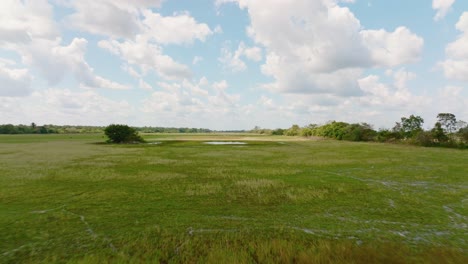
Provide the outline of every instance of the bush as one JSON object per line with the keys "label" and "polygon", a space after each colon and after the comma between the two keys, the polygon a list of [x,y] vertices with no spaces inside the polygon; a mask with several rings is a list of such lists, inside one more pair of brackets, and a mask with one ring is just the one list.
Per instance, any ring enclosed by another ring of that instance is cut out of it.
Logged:
{"label": "bush", "polygon": [[468,144],[468,125],[467,127],[461,128],[458,133],[459,136],[461,140],[462,141],[466,144]]}
{"label": "bush", "polygon": [[422,131],[419,132],[419,133],[415,135],[412,139],[412,143],[418,145],[428,147],[435,146],[438,144],[435,139],[432,132]]}
{"label": "bush", "polygon": [[343,140],[354,141],[370,141],[374,140],[376,133],[369,125],[365,124],[351,124],[346,127],[345,133],[342,138]]}
{"label": "bush", "polygon": [[272,135],[283,135],[284,133],[284,129],[283,129],[277,128],[279,129],[276,129],[272,131]]}
{"label": "bush", "polygon": [[140,137],[135,129],[128,126],[129,125],[112,124],[108,126],[107,126],[104,131],[105,135],[108,137],[110,142],[117,143],[127,143],[144,142],[143,138]]}

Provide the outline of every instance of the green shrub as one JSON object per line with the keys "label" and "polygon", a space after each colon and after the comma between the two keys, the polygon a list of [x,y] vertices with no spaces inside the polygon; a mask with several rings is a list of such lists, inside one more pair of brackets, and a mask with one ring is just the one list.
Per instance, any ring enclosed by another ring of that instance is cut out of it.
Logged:
{"label": "green shrub", "polygon": [[139,136],[137,131],[133,128],[132,128],[127,125],[116,124],[112,124],[108,126],[107,126],[104,131],[105,135],[108,137],[110,142],[117,143],[129,143],[144,142],[143,137]]}

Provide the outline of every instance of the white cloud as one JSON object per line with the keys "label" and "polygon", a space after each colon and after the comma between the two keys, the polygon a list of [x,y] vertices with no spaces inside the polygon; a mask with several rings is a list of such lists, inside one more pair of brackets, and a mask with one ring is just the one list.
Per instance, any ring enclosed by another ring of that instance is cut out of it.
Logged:
{"label": "white cloud", "polygon": [[142,25],[140,19],[141,10],[148,8],[160,7],[162,0],[141,0],[137,1],[119,0],[101,0],[97,1],[93,0],[76,0],[70,1],[69,5],[74,8],[75,12],[68,17],[67,20],[70,25],[80,30],[94,34],[96,34],[118,38],[131,38],[142,30]]}
{"label": "white cloud", "polygon": [[251,47],[249,48],[245,47],[243,53],[246,58],[253,61],[258,62],[262,60],[262,50],[258,47]]}
{"label": "white cloud", "polygon": [[371,57],[374,65],[392,67],[404,64],[417,62],[421,55],[424,42],[422,38],[414,34],[408,29],[404,27],[399,27],[393,32],[388,32],[384,30],[366,30],[360,31],[365,44],[371,52]]}
{"label": "white cloud", "polygon": [[[437,96],[440,107],[441,108],[437,109],[439,113],[442,112],[455,113],[458,117],[463,116],[468,117],[468,107],[467,109],[468,101],[468,97],[464,96],[463,92],[464,88],[456,86],[447,86],[441,89],[440,89]],[[463,120],[466,121],[468,120]]]}
{"label": "white cloud", "polygon": [[192,74],[188,67],[175,61],[170,57],[163,54],[161,49],[158,45],[149,43],[147,39],[143,36],[137,36],[135,41],[128,40],[121,42],[114,40],[104,40],[99,42],[98,46],[111,52],[119,56],[129,64],[139,67],[141,71],[145,74],[150,70],[153,70],[162,77],[168,80],[175,80],[190,79]]}
{"label": "white cloud", "polygon": [[466,47],[468,47],[468,12],[464,12],[461,16],[456,26],[457,29],[462,32],[454,42],[448,44],[445,51],[446,53],[446,60],[439,63],[443,70],[446,78],[458,80],[468,82],[468,51]]}
{"label": "white cloud", "polygon": [[134,78],[138,79],[142,77],[142,76],[143,75],[138,72],[132,67],[126,64],[123,64],[121,68],[131,76]]}
{"label": "white cloud", "polygon": [[2,0],[0,3],[0,47],[11,47],[10,44],[29,43],[32,38],[43,38],[52,39],[58,36],[58,30],[52,18],[53,16],[53,7],[45,0],[25,1],[9,0]]}
{"label": "white cloud", "polygon": [[250,60],[258,62],[262,60],[262,50],[258,47],[247,47],[244,42],[240,42],[238,47],[236,51],[232,52],[229,49],[226,44],[221,50],[221,55],[218,60],[223,64],[225,68],[230,70],[233,72],[239,72],[243,71],[247,69],[247,65],[245,63],[241,58],[246,58]]}
{"label": "white cloud", "polygon": [[444,18],[450,10],[455,1],[456,0],[433,0],[432,4],[432,8],[437,11],[436,15],[434,16],[434,20],[437,21],[438,21]]}
{"label": "white cloud", "polygon": [[[415,62],[419,59],[424,41],[405,27],[399,27],[393,32],[388,32],[384,30],[363,30],[360,22],[348,8],[340,7],[334,0],[297,0],[287,1],[275,0],[269,1],[221,0],[216,2],[217,5],[228,2],[237,2],[241,8],[246,9],[250,17],[251,23],[247,30],[249,35],[260,45],[264,47],[267,53],[267,60],[261,71],[274,78],[275,82],[266,86],[280,92],[313,93],[325,93],[345,95],[359,94],[359,89],[357,83],[363,68],[372,67],[386,67]],[[234,69],[241,70],[245,68],[236,53],[225,52],[222,57],[224,62],[230,62]]]}
{"label": "white cloud", "polygon": [[277,81],[265,85],[264,87],[271,91],[285,93],[314,93],[348,95],[360,95],[361,91],[357,81],[360,77],[362,73],[362,69],[354,68],[343,69],[332,71],[314,72],[304,67],[304,64],[299,62],[296,63],[288,62],[287,58],[283,58],[271,52],[267,57],[266,62],[262,67],[262,72],[266,75],[274,77]]}
{"label": "white cloud", "polygon": [[134,109],[124,100],[112,100],[102,96],[93,90],[87,90],[76,92],[69,89],[47,89],[34,92],[29,97],[19,98],[4,98],[0,97],[0,113],[0,123],[26,123],[35,122],[38,124],[58,124],[81,125],[104,125],[112,123],[127,122],[134,119],[136,115]]}
{"label": "white cloud", "polygon": [[407,112],[418,112],[428,106],[431,100],[428,96],[418,96],[411,93],[408,87],[408,82],[416,78],[417,75],[402,68],[390,74],[393,79],[393,83],[387,84],[381,82],[380,77],[375,75],[370,75],[359,80],[359,84],[361,88],[365,93],[363,97],[353,99],[363,106],[372,107],[375,111],[379,111],[383,114],[386,109],[392,109],[392,111]]}
{"label": "white cloud", "polygon": [[223,108],[225,112],[231,110],[228,108],[235,106],[235,105],[240,99],[240,95],[238,94],[228,94],[226,90],[229,86],[226,80],[221,81],[213,83],[212,87],[215,91],[215,95],[211,96],[209,96],[208,100],[212,106],[219,107]]}
{"label": "white cloud", "polygon": [[153,90],[152,86],[146,82],[142,79],[139,79],[139,87],[144,90],[151,91]]}
{"label": "white cloud", "polygon": [[18,52],[22,55],[22,59],[25,64],[36,67],[46,78],[50,85],[57,85],[64,77],[67,73],[72,73],[81,86],[96,88],[121,89],[128,89],[129,87],[109,80],[94,73],[94,69],[89,66],[85,60],[84,56],[86,51],[87,40],[82,38],[76,38],[67,46],[61,46],[59,40],[54,41],[42,39],[35,40],[29,44],[18,49]]}
{"label": "white cloud", "polygon": [[29,95],[32,91],[30,84],[32,79],[27,68],[16,68],[15,62],[7,60],[0,58],[0,97],[10,97],[25,96]]}
{"label": "white cloud", "polygon": [[218,59],[223,65],[225,68],[230,70],[233,72],[239,72],[243,71],[247,69],[247,67],[244,61],[240,58],[242,54],[239,50],[239,49],[234,52],[231,52],[227,47],[223,47],[221,50],[221,55]]}
{"label": "white cloud", "polygon": [[203,23],[199,23],[188,13],[182,13],[171,16],[162,16],[149,10],[144,10],[143,13],[144,19],[142,22],[145,27],[143,34],[161,44],[191,44],[195,40],[205,41],[205,39],[213,33],[207,25]]}

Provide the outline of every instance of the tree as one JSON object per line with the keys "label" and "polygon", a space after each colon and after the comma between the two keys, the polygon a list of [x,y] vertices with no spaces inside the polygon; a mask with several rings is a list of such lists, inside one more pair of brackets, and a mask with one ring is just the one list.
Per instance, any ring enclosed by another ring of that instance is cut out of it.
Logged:
{"label": "tree", "polygon": [[415,136],[420,132],[422,131],[422,124],[424,123],[424,119],[422,117],[418,116],[411,115],[409,118],[403,117],[401,119],[401,123],[397,122],[393,130],[398,132],[402,134],[402,136],[406,138]]}
{"label": "tree", "polygon": [[461,128],[458,132],[458,133],[462,141],[464,141],[467,145],[468,143],[468,126],[467,126],[463,128]]}
{"label": "tree", "polygon": [[292,127],[285,131],[285,135],[288,136],[296,136],[300,135],[300,130],[301,130],[299,126],[297,124],[293,124],[295,125],[292,125]]}
{"label": "tree", "polygon": [[437,116],[438,122],[447,133],[452,133],[456,130],[457,122],[455,115],[450,113],[439,113]]}
{"label": "tree", "polygon": [[108,137],[110,142],[117,143],[125,143],[144,142],[143,138],[139,136],[137,131],[133,128],[132,128],[127,125],[116,124],[112,124],[108,126],[104,129],[104,134]]}
{"label": "tree", "polygon": [[444,131],[440,122],[436,122],[434,127],[431,131],[431,133],[434,139],[435,139],[439,142],[445,142],[449,139],[448,138]]}

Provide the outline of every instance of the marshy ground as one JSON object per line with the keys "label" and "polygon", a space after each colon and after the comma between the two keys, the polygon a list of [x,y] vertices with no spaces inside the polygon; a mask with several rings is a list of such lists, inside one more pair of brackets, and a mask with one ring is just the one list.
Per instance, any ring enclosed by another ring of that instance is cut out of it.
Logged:
{"label": "marshy ground", "polygon": [[[370,143],[357,143],[323,140],[306,140],[302,138],[243,134],[199,135],[156,134],[143,136],[146,140],[157,144],[117,145],[93,143],[106,141],[102,135],[34,135],[0,136],[0,262],[10,263],[63,262],[184,262],[276,263],[280,262],[321,263],[334,262],[459,263],[468,262],[468,151],[462,150]],[[242,145],[208,145],[207,141],[246,142]]]}

